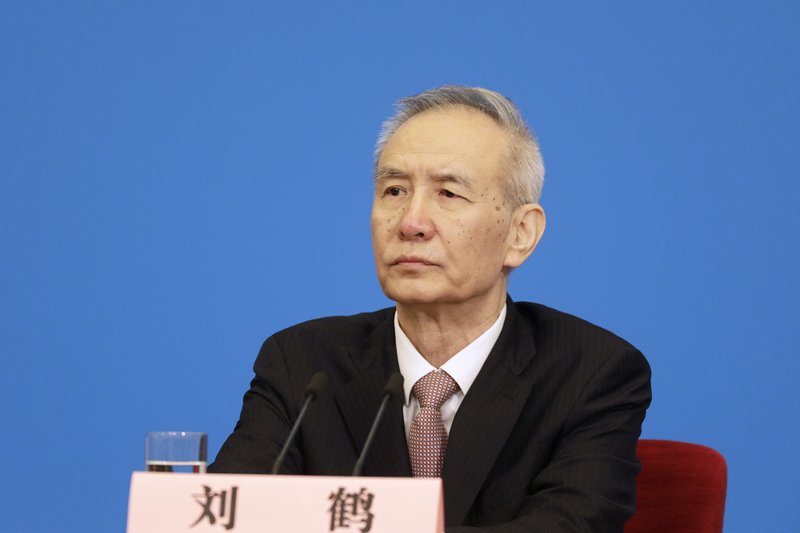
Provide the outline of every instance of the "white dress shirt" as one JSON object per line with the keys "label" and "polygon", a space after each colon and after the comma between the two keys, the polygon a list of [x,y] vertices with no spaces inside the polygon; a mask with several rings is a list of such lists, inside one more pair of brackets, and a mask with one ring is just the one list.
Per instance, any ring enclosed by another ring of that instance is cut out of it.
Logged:
{"label": "white dress shirt", "polygon": [[[487,358],[499,336],[506,316],[506,306],[504,305],[495,323],[480,336],[452,357],[440,367],[450,375],[461,389],[443,404],[441,410],[444,426],[449,435],[453,420],[458,409]],[[404,378],[404,405],[403,410],[406,434],[408,436],[413,418],[419,410],[419,403],[412,393],[413,385],[427,373],[436,370],[417,350],[399,325],[399,320],[395,311],[394,324],[398,362],[400,371]]]}

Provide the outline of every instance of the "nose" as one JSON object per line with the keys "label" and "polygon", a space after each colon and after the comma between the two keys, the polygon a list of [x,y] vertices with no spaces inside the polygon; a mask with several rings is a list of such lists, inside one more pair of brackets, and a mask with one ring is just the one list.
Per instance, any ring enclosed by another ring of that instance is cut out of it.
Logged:
{"label": "nose", "polygon": [[408,202],[406,211],[402,214],[398,229],[401,240],[414,240],[423,241],[428,240],[434,235],[434,226],[428,213],[428,209],[424,204],[424,200],[418,196]]}

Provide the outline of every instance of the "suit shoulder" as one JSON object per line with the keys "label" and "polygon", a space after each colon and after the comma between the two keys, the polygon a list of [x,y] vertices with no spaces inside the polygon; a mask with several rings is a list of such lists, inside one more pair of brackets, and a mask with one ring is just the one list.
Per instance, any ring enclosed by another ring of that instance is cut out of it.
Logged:
{"label": "suit shoulder", "polygon": [[626,340],[603,328],[575,316],[540,304],[524,302],[515,303],[516,310],[530,326],[533,336],[538,363],[551,370],[553,375],[572,376],[582,384],[574,390],[579,390],[597,376],[604,376],[611,372],[616,375],[614,382],[624,378],[636,383],[649,382],[651,372],[649,364],[643,353]]}
{"label": "suit shoulder", "polygon": [[557,339],[561,342],[567,342],[581,344],[585,343],[605,345],[609,348],[635,348],[632,344],[610,331],[604,328],[576,316],[541,304],[529,302],[514,302],[516,309],[534,328],[536,337],[544,336]]}

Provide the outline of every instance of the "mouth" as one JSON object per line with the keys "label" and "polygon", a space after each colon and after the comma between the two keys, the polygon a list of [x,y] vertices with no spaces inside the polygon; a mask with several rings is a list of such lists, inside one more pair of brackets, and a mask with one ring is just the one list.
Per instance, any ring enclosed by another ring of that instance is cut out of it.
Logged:
{"label": "mouth", "polygon": [[432,266],[436,264],[424,258],[416,256],[401,256],[392,261],[390,265],[407,266]]}

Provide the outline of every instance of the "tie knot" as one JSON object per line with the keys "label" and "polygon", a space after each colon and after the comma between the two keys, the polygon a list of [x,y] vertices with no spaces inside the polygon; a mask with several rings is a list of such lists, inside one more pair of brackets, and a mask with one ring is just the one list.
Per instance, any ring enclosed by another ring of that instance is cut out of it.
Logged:
{"label": "tie knot", "polygon": [[453,394],[459,390],[459,386],[447,372],[440,370],[436,370],[430,372],[418,380],[414,385],[412,389],[413,393],[419,402],[421,408],[431,407],[438,410]]}

